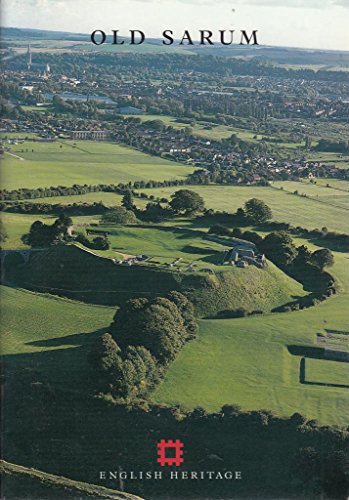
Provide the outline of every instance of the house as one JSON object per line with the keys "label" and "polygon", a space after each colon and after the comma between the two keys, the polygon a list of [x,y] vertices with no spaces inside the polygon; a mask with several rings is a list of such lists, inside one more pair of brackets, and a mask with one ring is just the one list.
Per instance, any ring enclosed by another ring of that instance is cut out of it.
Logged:
{"label": "house", "polygon": [[107,139],[108,138],[109,132],[105,130],[80,130],[76,131],[72,131],[71,134],[73,140],[91,140],[102,141]]}

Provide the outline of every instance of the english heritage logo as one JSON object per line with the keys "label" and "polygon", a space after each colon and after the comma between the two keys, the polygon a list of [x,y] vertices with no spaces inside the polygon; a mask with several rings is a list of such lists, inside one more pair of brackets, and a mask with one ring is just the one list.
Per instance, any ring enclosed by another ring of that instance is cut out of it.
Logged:
{"label": "english heritage logo", "polygon": [[[180,466],[183,462],[183,450],[184,444],[180,440],[176,439],[175,441],[171,440],[167,440],[162,439],[157,445],[158,452],[159,458],[158,456],[157,462],[162,466],[173,466],[171,465]],[[167,453],[169,450],[174,452],[174,456],[168,456]]]}
{"label": "english heritage logo", "polygon": [[[126,471],[119,469],[119,471],[100,471],[99,475],[99,479],[106,480],[117,480],[122,486],[124,481],[160,480],[164,479],[177,480],[242,480],[242,475],[241,471],[222,470],[182,470],[178,471],[174,470],[150,470]],[[184,443],[178,439],[172,440],[161,439],[156,445],[157,453],[157,462],[161,467],[172,466],[178,467],[182,465],[184,461],[183,455],[184,451]]]}

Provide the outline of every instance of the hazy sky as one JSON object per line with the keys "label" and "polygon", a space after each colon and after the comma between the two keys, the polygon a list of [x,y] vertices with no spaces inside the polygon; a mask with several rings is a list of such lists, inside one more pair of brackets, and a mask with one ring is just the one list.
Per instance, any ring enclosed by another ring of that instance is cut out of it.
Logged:
{"label": "hazy sky", "polygon": [[121,34],[127,34],[129,29],[139,29],[145,32],[148,37],[160,37],[163,30],[171,28],[178,39],[186,28],[191,31],[194,39],[198,29],[209,29],[213,31],[221,29],[259,29],[259,44],[314,48],[349,50],[349,0],[162,0],[1,0],[2,25],[7,26],[69,31],[89,33],[96,29],[101,29],[107,32],[113,29],[119,29]]}

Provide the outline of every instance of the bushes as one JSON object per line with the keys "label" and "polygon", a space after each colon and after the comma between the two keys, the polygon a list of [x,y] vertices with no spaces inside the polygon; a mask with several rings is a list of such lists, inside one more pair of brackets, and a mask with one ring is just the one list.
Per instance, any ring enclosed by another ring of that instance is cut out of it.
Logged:
{"label": "bushes", "polygon": [[101,250],[108,250],[110,247],[110,243],[108,239],[106,237],[100,236],[95,237],[91,242],[86,236],[81,233],[80,232],[77,236],[75,241],[80,243],[86,247],[90,249]]}
{"label": "bushes", "polygon": [[113,208],[109,210],[102,216],[101,221],[102,224],[112,224],[121,225],[132,224],[137,222],[137,218],[132,210],[128,210],[122,206],[118,206]]}
{"label": "bushes", "polygon": [[227,309],[225,310],[219,311],[215,317],[215,319],[221,319],[238,318],[245,317],[249,315],[249,313],[246,309],[242,308],[237,308],[239,309],[231,310]]}

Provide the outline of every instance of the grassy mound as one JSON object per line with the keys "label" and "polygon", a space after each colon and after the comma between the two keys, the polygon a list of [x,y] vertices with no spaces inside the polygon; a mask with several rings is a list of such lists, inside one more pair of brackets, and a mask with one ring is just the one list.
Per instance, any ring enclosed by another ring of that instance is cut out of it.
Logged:
{"label": "grassy mound", "polygon": [[140,497],[130,494],[102,487],[76,481],[66,478],[47,473],[31,468],[29,468],[2,461],[0,463],[0,470],[3,477],[3,491],[7,498],[11,498],[33,500],[41,498],[59,498],[81,500],[95,498],[121,500],[140,500]]}
{"label": "grassy mound", "polygon": [[291,301],[304,294],[303,287],[270,263],[266,269],[259,269],[253,266],[243,269],[214,266],[215,274],[209,274],[205,272],[185,272],[162,266],[135,265],[131,267],[115,265],[111,259],[97,256],[75,245],[56,246],[46,251],[33,253],[27,265],[7,266],[6,279],[26,288],[63,296],[95,304],[119,305],[129,298],[142,296],[149,297],[164,294],[172,290],[178,290],[184,293],[192,300],[201,316],[215,315],[219,311],[241,308],[251,311],[257,309],[266,311]]}

